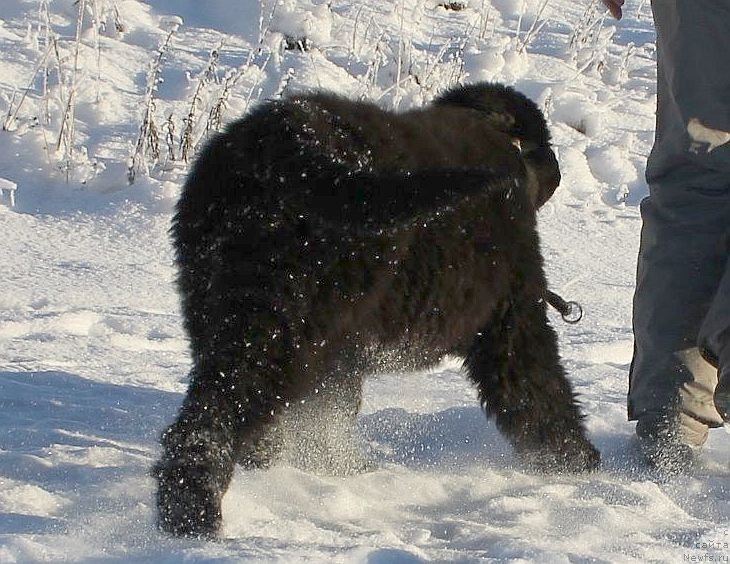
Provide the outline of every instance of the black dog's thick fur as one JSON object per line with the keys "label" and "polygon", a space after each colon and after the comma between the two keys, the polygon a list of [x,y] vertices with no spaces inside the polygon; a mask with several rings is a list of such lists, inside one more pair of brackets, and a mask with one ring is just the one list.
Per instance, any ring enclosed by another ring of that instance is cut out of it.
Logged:
{"label": "black dog's thick fur", "polygon": [[184,188],[172,227],[184,317],[193,357],[190,387],[178,418],[162,435],[163,454],[154,471],[159,483],[158,504],[161,529],[180,535],[214,535],[221,522],[221,503],[236,462],[264,466],[273,453],[262,447],[265,430],[273,428],[290,406],[319,394],[337,403],[352,419],[357,412],[362,378],[374,350],[397,349],[401,366],[415,368],[434,363],[446,353],[461,355],[483,406],[525,462],[542,469],[580,471],[595,468],[600,456],[586,438],[579,409],[559,359],[556,336],[547,321],[544,298],[546,286],[534,212],[556,190],[560,177],[545,120],[533,102],[511,88],[484,83],[456,88],[422,109],[396,114],[328,94],[302,95],[266,103],[208,144],[195,165]]}

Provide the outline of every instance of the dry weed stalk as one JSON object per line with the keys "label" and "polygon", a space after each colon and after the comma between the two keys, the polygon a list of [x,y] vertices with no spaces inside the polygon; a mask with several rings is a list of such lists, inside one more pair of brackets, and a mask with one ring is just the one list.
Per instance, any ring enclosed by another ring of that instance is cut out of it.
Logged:
{"label": "dry weed stalk", "polygon": [[161,78],[162,63],[166,54],[170,47],[172,38],[179,27],[174,24],[158,48],[156,57],[150,67],[147,77],[144,106],[144,112],[135,148],[129,162],[127,177],[129,184],[133,184],[137,173],[146,163],[148,151],[151,155],[153,164],[157,162],[160,156],[159,147],[159,134],[154,115],[156,104],[156,94]]}

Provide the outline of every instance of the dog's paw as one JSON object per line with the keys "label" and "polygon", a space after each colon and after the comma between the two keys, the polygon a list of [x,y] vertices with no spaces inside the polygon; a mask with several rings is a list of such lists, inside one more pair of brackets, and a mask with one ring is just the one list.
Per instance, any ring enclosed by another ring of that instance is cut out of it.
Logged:
{"label": "dog's paw", "polygon": [[597,469],[600,463],[600,453],[586,438],[582,437],[567,440],[563,445],[563,449],[558,451],[562,456],[558,458],[562,467],[558,470],[568,472],[584,472],[593,471]]}
{"label": "dog's paw", "polygon": [[524,463],[535,471],[547,473],[573,473],[588,472],[596,470],[600,463],[600,453],[584,436],[569,438],[550,448],[522,452],[521,457]]}
{"label": "dog's paw", "polygon": [[209,472],[205,467],[174,464],[167,465],[159,464],[153,470],[153,474],[158,480],[157,502],[158,510],[158,525],[161,531],[177,536],[199,538],[215,538],[221,525],[221,494],[211,484]]}

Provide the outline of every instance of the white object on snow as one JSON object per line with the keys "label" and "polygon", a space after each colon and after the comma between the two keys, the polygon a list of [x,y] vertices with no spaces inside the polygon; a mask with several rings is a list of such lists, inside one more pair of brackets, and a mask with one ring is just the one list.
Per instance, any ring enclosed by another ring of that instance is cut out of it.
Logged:
{"label": "white object on snow", "polygon": [[16,202],[15,197],[15,193],[17,189],[17,184],[13,182],[2,177],[0,177],[0,202],[7,200],[10,206],[10,207],[14,207]]}

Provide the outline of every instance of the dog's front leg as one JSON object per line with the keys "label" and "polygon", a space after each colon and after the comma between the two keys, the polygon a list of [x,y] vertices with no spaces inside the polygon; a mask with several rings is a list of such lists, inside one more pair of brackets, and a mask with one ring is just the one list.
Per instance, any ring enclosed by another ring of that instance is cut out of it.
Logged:
{"label": "dog's front leg", "polygon": [[584,471],[596,468],[600,459],[599,453],[587,439],[580,410],[571,386],[560,363],[556,335],[548,324],[544,303],[536,299],[516,299],[505,302],[500,315],[476,337],[465,362],[470,378],[477,385],[480,401],[488,416],[493,416],[501,432],[506,436],[525,463],[540,470],[551,471]]}

